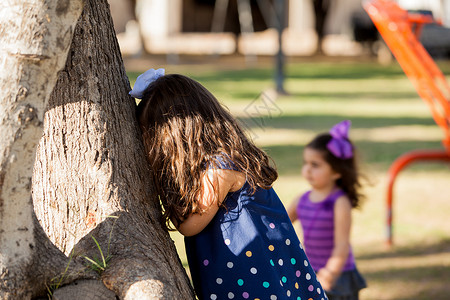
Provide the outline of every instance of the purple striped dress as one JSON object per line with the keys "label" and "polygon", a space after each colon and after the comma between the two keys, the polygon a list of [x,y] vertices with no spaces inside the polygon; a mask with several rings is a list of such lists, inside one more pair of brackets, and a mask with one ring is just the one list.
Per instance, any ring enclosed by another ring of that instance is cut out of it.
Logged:
{"label": "purple striped dress", "polygon": [[[320,202],[311,202],[309,197],[311,190],[301,196],[297,209],[297,215],[302,225],[304,241],[305,251],[313,269],[317,271],[325,266],[327,261],[331,256],[334,244],[334,206],[336,201],[340,196],[345,195],[343,191],[339,189],[331,193],[327,198]],[[355,270],[355,259],[351,248],[350,247],[349,255],[345,265],[342,271]]]}

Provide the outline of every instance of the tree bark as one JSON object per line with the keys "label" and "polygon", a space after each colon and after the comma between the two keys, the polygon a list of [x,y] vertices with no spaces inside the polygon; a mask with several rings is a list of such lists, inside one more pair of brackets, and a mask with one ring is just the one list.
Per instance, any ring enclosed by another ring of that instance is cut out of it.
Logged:
{"label": "tree bark", "polygon": [[[9,166],[15,161],[24,160],[20,155],[27,155],[29,169],[19,174],[31,173],[34,146],[41,135],[40,129],[45,101],[40,108],[41,118],[33,116],[34,108],[26,110],[19,116],[29,124],[35,123],[36,130],[21,136],[21,143],[15,146],[16,158],[8,154],[1,162],[0,184],[2,188],[0,202],[1,227],[0,232],[1,286],[0,299],[10,299],[2,294],[6,286],[16,288],[21,279],[28,279],[34,275],[33,286],[27,287],[27,293],[15,299],[25,299],[42,294],[46,286],[56,287],[80,279],[97,277],[121,299],[194,299],[193,291],[176,252],[173,242],[162,226],[159,202],[151,187],[151,173],[146,162],[140,133],[135,117],[135,103],[128,93],[130,89],[115,35],[106,0],[86,0],[80,17],[72,35],[62,34],[71,44],[64,69],[58,75],[57,82],[50,97],[44,119],[44,131],[37,150],[33,176],[32,195],[35,217],[31,205],[29,193],[31,184],[29,176],[21,180],[23,188],[22,202],[11,202],[13,191],[6,195],[4,190],[6,178],[17,191],[19,175],[11,171],[16,166]],[[27,275],[22,264],[11,274],[12,264],[5,264],[5,252],[11,257],[16,254],[12,241],[4,242],[15,234],[3,231],[6,222],[4,218],[8,203],[12,203],[21,210],[7,220],[13,220],[26,213],[23,219],[17,219],[16,233],[21,234],[26,225],[27,239],[36,241],[33,245],[44,245],[49,251],[43,254],[42,247],[31,248],[23,237],[20,241],[26,258],[33,257],[33,268]],[[22,94],[32,93],[47,97],[51,92],[58,68],[46,69],[42,67],[23,80],[26,84],[34,80],[48,83],[45,89],[26,89]],[[75,1],[61,0],[53,2],[72,6]],[[11,147],[1,147],[2,154],[12,152]],[[58,262],[55,267],[51,260],[47,261],[48,255]],[[37,36],[29,35],[26,40],[34,41]],[[21,92],[19,83],[13,98]],[[19,22],[17,32],[25,30]],[[42,24],[37,22],[30,24],[37,27]],[[42,264],[46,262],[46,268],[38,269]],[[12,111],[10,107],[5,105],[5,111]],[[96,269],[95,277],[89,267]],[[41,73],[49,72],[45,79]],[[103,264],[102,255],[107,263]]]}
{"label": "tree bark", "polygon": [[124,68],[106,0],[91,0],[86,2],[83,12],[76,28],[65,68],[59,75],[57,84],[51,96],[45,118],[44,133],[38,148],[34,174],[33,199],[39,221],[52,242],[68,256],[73,249],[75,257],[101,258],[101,254],[111,257],[101,277],[106,286],[123,299],[188,299],[194,297],[186,274],[181,264],[172,240],[161,224],[161,213],[159,203],[151,188],[151,175],[145,156],[140,132],[135,117],[135,102],[128,94],[130,87]]}
{"label": "tree bark", "polygon": [[[35,155],[35,149],[42,132],[42,122],[46,105],[57,78],[57,72],[63,68],[71,42],[74,26],[82,11],[82,1],[14,1],[1,1],[0,8],[0,192],[0,299],[28,299],[34,295],[34,291],[43,286],[42,280],[64,270],[68,258],[46,239],[34,216],[30,192],[32,171]],[[74,263],[69,271],[77,271],[78,264]],[[47,260],[50,256],[52,260],[52,265]]]}

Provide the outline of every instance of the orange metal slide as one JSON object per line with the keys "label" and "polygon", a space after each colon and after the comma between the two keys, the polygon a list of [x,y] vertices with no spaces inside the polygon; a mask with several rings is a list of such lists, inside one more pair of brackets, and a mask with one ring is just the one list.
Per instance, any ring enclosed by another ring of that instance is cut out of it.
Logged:
{"label": "orange metal slide", "polygon": [[368,13],[381,35],[407,76],[411,81],[420,97],[428,104],[435,122],[444,132],[443,144],[444,150],[417,150],[406,153],[395,160],[388,171],[387,212],[387,243],[390,247],[393,242],[392,225],[393,211],[392,207],[393,199],[393,186],[396,177],[401,170],[412,162],[423,160],[428,161],[436,160],[450,162],[450,88],[443,74],[420,42],[419,38],[423,24],[435,22],[431,15],[407,12],[398,6],[395,2],[387,0],[373,0],[365,3],[364,8]]}

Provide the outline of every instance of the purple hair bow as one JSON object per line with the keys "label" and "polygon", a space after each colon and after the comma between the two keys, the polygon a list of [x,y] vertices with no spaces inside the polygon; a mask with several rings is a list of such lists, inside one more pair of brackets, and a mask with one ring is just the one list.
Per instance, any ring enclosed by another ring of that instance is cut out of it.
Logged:
{"label": "purple hair bow", "polygon": [[165,74],[165,70],[162,68],[156,70],[152,68],[148,70],[142,74],[138,76],[133,88],[129,93],[132,97],[140,99],[142,99],[144,93],[148,86],[154,81]]}
{"label": "purple hair bow", "polygon": [[332,138],[327,145],[327,149],[336,157],[342,159],[348,159],[353,157],[353,151],[352,146],[348,139],[348,133],[351,125],[351,121],[345,120],[333,126],[329,132]]}

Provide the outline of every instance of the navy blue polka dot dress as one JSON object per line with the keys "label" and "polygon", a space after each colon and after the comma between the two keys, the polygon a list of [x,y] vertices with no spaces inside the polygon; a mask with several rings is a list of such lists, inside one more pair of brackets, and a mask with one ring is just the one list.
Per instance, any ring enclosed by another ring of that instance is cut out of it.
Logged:
{"label": "navy blue polka dot dress", "polygon": [[250,186],[246,182],[240,190],[228,194],[224,202],[226,207],[221,207],[213,219],[201,233],[191,237],[185,237],[186,252],[195,290],[199,299],[266,299],[270,300],[283,299],[307,300],[314,299],[327,299],[304,252],[284,207],[274,190],[257,189],[255,193],[251,195]]}

